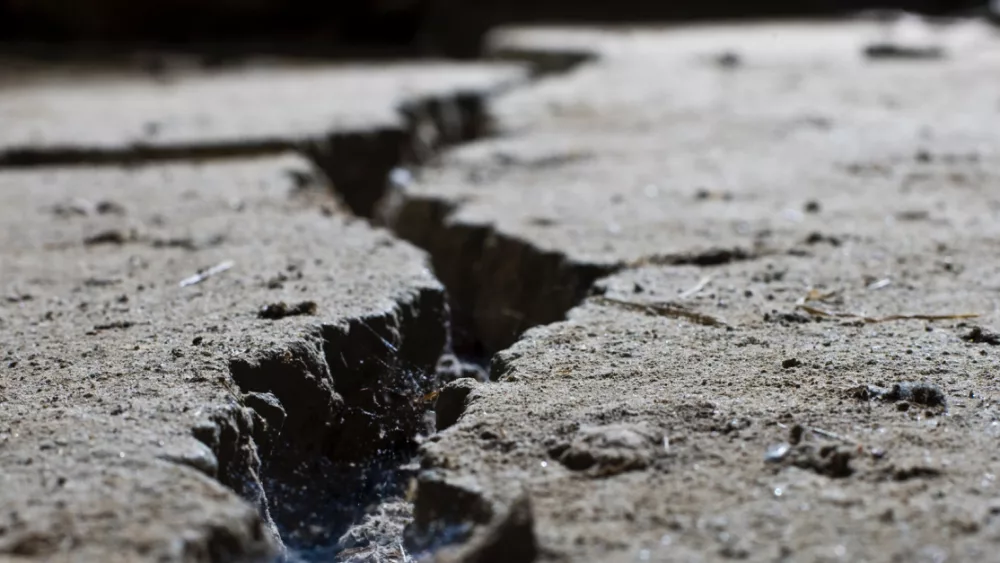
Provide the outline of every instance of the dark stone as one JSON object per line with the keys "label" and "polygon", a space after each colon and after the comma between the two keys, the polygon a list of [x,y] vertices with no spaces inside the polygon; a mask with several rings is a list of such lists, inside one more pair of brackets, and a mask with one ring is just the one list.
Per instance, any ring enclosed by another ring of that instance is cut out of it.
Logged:
{"label": "dark stone", "polygon": [[911,403],[934,407],[945,407],[947,402],[945,395],[938,386],[927,383],[901,382],[893,385],[889,391],[882,397],[889,401],[906,401]]}
{"label": "dark stone", "polygon": [[801,365],[801,362],[796,358],[790,358],[783,360],[781,364],[783,369],[790,369]]}
{"label": "dark stone", "polygon": [[450,556],[446,555],[441,560],[453,563],[530,563],[536,560],[540,554],[534,531],[534,522],[530,499],[526,493],[516,498],[505,513],[495,519],[487,528],[477,535],[465,546]]}
{"label": "dark stone", "polygon": [[437,422],[437,430],[441,431],[455,424],[464,412],[466,408],[468,395],[478,386],[478,382],[471,378],[460,378],[444,386],[439,393],[435,406]]}
{"label": "dark stone", "polygon": [[962,339],[974,343],[983,343],[995,346],[1000,345],[1000,334],[978,326],[974,326],[970,331],[970,332],[962,336]]}
{"label": "dark stone", "polygon": [[296,304],[290,305],[283,302],[278,302],[266,305],[258,312],[258,317],[262,319],[277,320],[291,316],[306,315],[314,315],[317,310],[317,304],[312,301],[304,301]]}

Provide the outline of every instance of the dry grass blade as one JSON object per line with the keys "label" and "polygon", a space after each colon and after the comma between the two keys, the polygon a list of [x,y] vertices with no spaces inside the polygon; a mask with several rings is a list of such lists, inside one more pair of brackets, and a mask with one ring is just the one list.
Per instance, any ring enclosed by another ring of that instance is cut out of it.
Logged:
{"label": "dry grass blade", "polygon": [[601,296],[592,298],[591,301],[601,304],[615,306],[655,316],[686,319],[698,324],[716,327],[729,327],[727,323],[713,316],[692,311],[682,306],[670,303],[638,303]]}
{"label": "dry grass blade", "polygon": [[885,279],[878,280],[871,283],[866,286],[866,290],[876,290],[881,289],[887,287],[892,283],[890,279],[884,278]]}
{"label": "dry grass blade", "polygon": [[807,305],[802,304],[798,304],[797,308],[815,316],[834,318],[856,319],[868,323],[876,323],[899,320],[926,320],[930,321],[943,320],[955,320],[975,318],[981,316],[975,313],[943,314],[938,315],[928,314],[898,314],[881,317],[872,317],[856,314],[830,311]]}
{"label": "dry grass blade", "polygon": [[852,444],[856,444],[859,443],[855,440],[838,434],[813,427],[808,427],[809,431],[818,436],[829,439],[834,440],[840,441]]}
{"label": "dry grass blade", "polygon": [[686,299],[695,295],[701,291],[710,284],[713,278],[712,276],[706,276],[701,278],[697,284],[691,288],[679,294],[679,299]]}
{"label": "dry grass blade", "polygon": [[437,399],[439,395],[439,391],[436,390],[431,392],[427,393],[421,397],[418,397],[416,402],[426,404],[430,404],[434,403]]}
{"label": "dry grass blade", "polygon": [[182,280],[179,284],[180,287],[186,287],[198,284],[213,276],[229,270],[233,265],[233,261],[224,261],[204,271],[191,276]]}
{"label": "dry grass blade", "polygon": [[841,290],[834,290],[829,292],[823,293],[816,289],[811,288],[806,295],[798,299],[796,303],[798,305],[803,305],[808,302],[813,301],[817,301],[821,302],[826,301],[835,297],[841,293]]}

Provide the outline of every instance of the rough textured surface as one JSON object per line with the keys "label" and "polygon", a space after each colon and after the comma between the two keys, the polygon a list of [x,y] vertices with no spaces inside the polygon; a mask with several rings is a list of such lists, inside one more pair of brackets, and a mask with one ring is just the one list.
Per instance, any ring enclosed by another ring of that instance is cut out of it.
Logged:
{"label": "rough textured surface", "polygon": [[[299,157],[159,165],[126,169],[74,167],[0,173],[0,554],[109,562],[118,559],[233,561],[258,560],[276,552],[270,515],[286,512],[279,487],[284,467],[298,460],[364,461],[382,449],[399,449],[423,426],[418,400],[430,387],[437,360],[446,345],[446,307],[442,288],[428,270],[421,252],[341,212],[319,174]],[[281,319],[261,318],[262,307],[281,302],[313,304]],[[264,487],[280,491],[266,500]]]}
{"label": "rough textured surface", "polygon": [[412,99],[465,91],[482,91],[518,77],[516,68],[428,62],[376,66],[313,64],[252,65],[212,72],[189,69],[158,76],[97,74],[75,83],[72,89],[65,88],[58,76],[40,76],[6,87],[0,101],[0,113],[6,125],[0,138],[4,152],[27,148],[34,150],[58,148],[89,150],[125,149],[137,144],[153,147],[205,145],[214,146],[247,143],[321,141],[332,133],[404,127],[396,107]]}
{"label": "rough textured surface", "polygon": [[[531,328],[512,346],[493,356],[491,376],[497,383],[468,389],[457,421],[424,444],[413,522],[408,532],[414,546],[450,542],[494,521],[521,494],[530,496],[540,561],[940,561],[989,559],[998,541],[994,452],[997,431],[992,343],[997,324],[997,199],[993,189],[1000,115],[988,84],[1000,42],[977,25],[883,28],[867,23],[752,25],[682,30],[525,30],[498,35],[498,48],[558,52],[596,51],[597,59],[566,76],[557,76],[497,98],[493,107],[502,136],[451,150],[413,182],[397,186],[383,213],[400,234],[431,250],[437,271],[449,287],[458,319],[487,349],[501,350],[524,329],[561,318],[560,305],[584,300],[565,321]],[[890,42],[902,48],[877,58],[865,54],[872,42]],[[927,44],[942,49],[943,58],[906,54]],[[601,271],[619,272],[591,284]],[[475,539],[465,546],[475,561]]]}
{"label": "rough textured surface", "polygon": [[[396,232],[428,249],[455,305],[454,335],[469,353],[493,353],[488,384],[469,356],[446,355],[449,324],[444,292],[415,248],[344,214],[316,172],[295,157],[146,166],[57,168],[0,172],[0,480],[0,554],[33,559],[253,560],[276,553],[275,527],[292,546],[291,560],[389,561],[424,556],[450,561],[702,561],[719,559],[917,561],[988,560],[1000,538],[994,470],[998,267],[997,110],[989,75],[1000,55],[997,38],[971,25],[887,29],[860,22],[640,30],[530,30],[497,35],[497,53],[535,54],[552,71],[592,57],[593,63],[488,101],[477,95],[410,97],[401,114],[386,111],[386,142],[365,153],[350,121],[315,124],[312,101],[340,84],[258,67],[179,81],[185,119],[201,101],[231,135],[216,138],[187,121],[152,149],[131,146],[135,115],[171,107],[171,86],[140,87],[105,129],[100,119],[118,108],[83,83],[79,110],[58,119],[97,150],[63,151],[44,134],[6,156],[6,164],[214,157],[300,147],[317,159],[349,202],[357,193],[337,173],[379,185],[406,149],[424,161],[452,122],[460,140],[482,133],[482,104],[491,103],[502,136],[448,152],[425,171],[396,171],[381,215]],[[17,119],[30,119],[30,100],[13,87]],[[416,440],[423,443],[419,467],[406,463]],[[274,100],[305,103],[284,113],[267,105]],[[380,128],[374,113],[361,120],[362,132]],[[437,421],[424,412],[437,397]],[[238,93],[247,104],[219,102]],[[395,90],[395,77],[375,90]]]}
{"label": "rough textured surface", "polygon": [[[965,342],[970,320],[901,320],[870,324],[854,320],[815,317],[795,308],[811,289],[842,292],[815,307],[869,315],[983,313],[974,323],[996,327],[998,266],[977,260],[987,245],[950,255],[962,273],[945,272],[936,253],[889,253],[883,248],[855,244],[811,257],[779,257],[715,267],[647,267],[602,281],[606,293],[573,310],[568,321],[530,330],[518,343],[493,359],[495,384],[477,389],[460,420],[424,447],[424,469],[436,472],[436,491],[453,479],[488,502],[505,503],[527,489],[534,505],[536,528],[543,552],[553,559],[579,561],[698,561],[722,558],[881,561],[989,558],[1000,535],[995,519],[996,357],[988,345]],[[869,393],[869,386],[887,389],[904,382],[935,385],[947,403],[914,398],[901,402]],[[655,311],[665,302],[724,320],[731,328],[707,326]],[[443,500],[418,488],[416,512],[433,510]],[[707,274],[714,276],[709,287],[688,299],[677,298]],[[881,289],[866,289],[868,275],[888,276],[893,283]]]}
{"label": "rough textured surface", "polygon": [[[818,232],[818,243],[850,233],[861,236],[893,219],[897,237],[924,236],[928,222],[948,222],[956,228],[994,229],[992,220],[973,224],[963,213],[979,208],[997,171],[994,161],[998,115],[988,70],[1000,56],[1000,44],[984,29],[973,24],[929,30],[927,39],[910,30],[888,30],[862,23],[768,25],[632,31],[542,30],[498,34],[497,49],[595,51],[599,58],[565,76],[555,76],[498,97],[492,105],[500,135],[447,152],[437,165],[423,171],[415,182],[397,187],[383,210],[388,222],[399,234],[432,252],[437,273],[449,288],[459,324],[493,351],[504,348],[525,328],[558,319],[602,272],[637,263],[717,263],[782,250]],[[868,42],[886,39],[941,43],[948,54],[943,60],[869,60],[861,53]],[[737,66],[718,63],[725,53],[737,57]],[[954,185],[954,191],[937,190],[942,181]],[[963,95],[960,107],[954,102],[959,83]]]}
{"label": "rough textured surface", "polygon": [[534,535],[534,523],[529,496],[522,495],[514,500],[505,512],[494,518],[492,522],[461,548],[445,548],[434,555],[433,561],[437,563],[457,562],[476,563],[530,562],[538,557],[536,541]]}
{"label": "rough textured surface", "polygon": [[280,151],[286,148],[306,151],[319,163],[351,207],[365,215],[380,196],[389,170],[404,160],[418,160],[440,144],[462,140],[477,133],[477,98],[521,81],[524,74],[520,66],[426,62],[373,65],[257,61],[223,69],[201,69],[181,60],[156,72],[86,69],[24,70],[4,73],[5,86],[0,96],[0,164],[17,165],[76,162],[133,162],[159,158],[198,157]]}

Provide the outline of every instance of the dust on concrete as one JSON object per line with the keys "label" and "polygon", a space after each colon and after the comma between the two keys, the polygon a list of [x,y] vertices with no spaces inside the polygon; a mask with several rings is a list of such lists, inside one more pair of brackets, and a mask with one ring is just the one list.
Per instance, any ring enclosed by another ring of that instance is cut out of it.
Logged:
{"label": "dust on concrete", "polygon": [[[279,553],[276,529],[287,529],[285,496],[270,494],[285,462],[318,458],[365,460],[381,449],[400,449],[423,427],[417,405],[408,419],[400,405],[414,405],[433,383],[435,366],[446,345],[444,293],[419,251],[340,212],[324,215],[312,198],[302,198],[287,171],[314,169],[300,157],[277,156],[201,164],[179,163],[132,168],[78,167],[1,172],[0,286],[15,299],[3,300],[0,348],[4,351],[0,432],[4,514],[0,518],[0,552],[38,559],[112,560],[122,557],[185,561],[259,560]],[[129,213],[52,214],[49,209],[73,198],[118,202]],[[141,240],[198,238],[221,234],[218,244],[195,247],[144,244]],[[86,232],[140,232],[141,238],[88,244]],[[301,272],[278,288],[267,282],[275,272]],[[276,308],[259,320],[256,305],[271,302],[294,304]],[[337,206],[329,189],[321,185],[314,190]],[[195,274],[198,283],[182,283]]]}
{"label": "dust on concrete", "polygon": [[[949,57],[869,61],[863,52],[880,30],[868,22],[785,24],[681,30],[533,29],[499,33],[501,48],[588,49],[598,55],[593,64],[500,97],[494,103],[502,136],[460,147],[386,200],[387,223],[431,252],[469,326],[491,346],[517,340],[492,358],[493,385],[461,389],[461,416],[422,446],[424,474],[417,478],[415,512],[440,515],[440,541],[463,523],[485,530],[516,497],[529,495],[540,561],[826,560],[989,559],[996,533],[992,494],[996,364],[986,331],[966,325],[995,326],[998,269],[988,257],[996,243],[996,198],[988,187],[999,171],[983,159],[998,131],[985,69],[1000,46],[974,23],[944,26],[936,38]],[[591,156],[549,168],[514,168],[489,174],[498,153],[522,160],[575,152]],[[654,259],[660,256],[707,255],[745,248],[748,260],[687,264]],[[494,507],[482,517],[455,520],[446,491],[463,491],[463,505]],[[553,324],[550,293],[562,297],[597,292]],[[723,37],[740,54],[738,67],[704,64]],[[619,271],[577,294],[574,273]],[[473,265],[473,282],[448,269],[452,259]],[[701,318],[724,318],[729,331],[697,322]],[[684,81],[650,79],[651,68]],[[686,314],[650,314],[666,304]],[[691,199],[690,193],[729,195]]]}
{"label": "dust on concrete", "polygon": [[[275,170],[204,167],[193,191],[159,195],[175,213],[146,217],[131,192],[154,193],[175,181],[139,173],[126,190],[118,171],[94,177],[87,200],[113,196],[129,213],[51,212],[57,203],[11,188],[7,209],[35,209],[62,222],[53,226],[32,215],[5,223],[1,234],[14,251],[3,267],[9,278],[3,325],[15,327],[3,362],[19,376],[0,390],[16,407],[1,429],[15,512],[3,548],[42,558],[62,548],[96,560],[115,549],[176,558],[213,560],[273,553],[259,474],[283,454],[282,434],[321,460],[355,458],[358,448],[394,447],[435,422],[440,431],[424,440],[408,503],[393,495],[339,539],[346,556],[395,558],[406,552],[454,561],[495,561],[515,549],[522,560],[595,561],[743,559],[989,559],[997,532],[992,447],[996,439],[994,357],[954,314],[975,312],[984,326],[995,326],[997,268],[988,258],[996,244],[995,100],[987,82],[997,42],[966,26],[944,26],[948,59],[870,62],[861,55],[876,28],[862,21],[663,30],[526,30],[497,36],[506,47],[592,51],[595,63],[492,101],[503,137],[462,146],[390,193],[381,215],[398,234],[428,249],[455,308],[454,332],[493,356],[490,384],[475,381],[483,372],[439,359],[448,342],[445,294],[416,251],[388,235],[344,218],[334,203],[303,197],[294,173],[257,189],[289,189],[257,200],[244,192]],[[84,517],[85,535],[61,528],[60,509],[77,514],[110,498],[112,508],[131,503],[136,520],[102,525]],[[271,321],[255,317],[262,303],[303,303],[337,311],[317,332],[308,314]],[[230,222],[217,245],[152,244],[148,241],[198,240],[219,231],[217,214],[280,215],[281,221]],[[739,66],[705,64],[722,38],[739,44]],[[382,252],[399,268],[373,279],[363,274]],[[27,512],[43,531],[22,526],[24,495],[51,499]],[[435,396],[420,378],[413,374],[455,379]],[[233,266],[181,288],[185,275],[201,275],[232,259]],[[339,473],[307,467],[308,483]],[[44,250],[60,260],[52,267],[30,258]],[[209,185],[227,194],[207,202],[198,194]],[[46,188],[71,201],[66,179]],[[46,328],[39,351],[30,350],[37,326]],[[202,474],[216,475],[256,508]],[[93,368],[142,361],[139,370]],[[167,539],[190,538],[175,554]],[[684,80],[650,80],[651,70]],[[107,484],[95,494],[73,484]],[[437,400],[436,422],[422,411]],[[316,424],[341,414],[340,427]],[[81,318],[94,334],[77,335]],[[953,106],[959,83],[965,104]],[[55,546],[61,536],[80,543]]]}

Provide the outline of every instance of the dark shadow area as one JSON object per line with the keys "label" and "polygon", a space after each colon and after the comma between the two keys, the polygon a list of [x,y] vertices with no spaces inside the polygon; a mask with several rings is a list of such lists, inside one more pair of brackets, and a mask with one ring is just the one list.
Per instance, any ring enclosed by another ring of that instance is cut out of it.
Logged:
{"label": "dark shadow area", "polygon": [[516,24],[633,23],[642,24],[773,18],[816,17],[839,17],[865,10],[903,10],[930,15],[967,15],[986,12],[987,1],[983,0],[761,0],[748,1],[728,0],[703,0],[699,2],[657,2],[645,0],[621,0],[614,2],[583,0],[572,2],[565,0],[482,0],[478,2],[464,2],[460,0],[442,0],[435,3],[425,22],[422,32],[434,49],[449,56],[474,57],[480,53],[483,35],[490,29],[499,25]]}
{"label": "dark shadow area", "polygon": [[905,10],[934,15],[987,14],[987,0],[703,0],[699,2],[669,2],[645,0],[620,0],[614,3],[600,0],[355,0],[347,3],[312,0],[152,0],[141,2],[122,0],[0,0],[0,51],[44,57],[72,48],[75,57],[103,57],[123,52],[160,51],[199,53],[212,63],[249,54],[334,58],[378,58],[428,55],[473,58],[480,53],[483,36],[490,28],[507,24],[562,23],[652,23],[728,19],[836,16],[869,9]]}
{"label": "dark shadow area", "polygon": [[329,2],[309,0],[152,0],[141,2],[122,0],[0,0],[0,53],[40,59],[104,59],[120,57],[125,53],[164,52],[199,55],[207,65],[221,64],[250,55],[269,55],[306,58],[375,59],[413,56],[426,11],[424,0]]}
{"label": "dark shadow area", "polygon": [[[295,454],[289,454],[286,459],[280,452],[271,463],[264,467],[263,481],[265,493],[271,501],[270,510],[288,550],[288,563],[297,563],[333,561],[335,557],[346,549],[351,549],[349,539],[341,544],[341,537],[353,526],[358,525],[367,514],[377,518],[384,515],[373,514],[373,508],[390,499],[404,497],[409,480],[416,474],[406,463],[415,455],[415,446],[405,450],[386,451],[362,463],[338,463],[324,457],[298,462],[293,461]],[[392,525],[392,515],[388,514],[380,525]]]}
{"label": "dark shadow area", "polygon": [[303,37],[325,37],[328,41],[349,44],[408,44],[414,41],[428,3],[424,0],[331,2],[310,0],[150,0],[142,2],[123,0],[1,0],[0,7],[3,25],[0,29],[8,39],[48,41],[81,41],[90,40],[116,42],[153,41],[177,45],[202,41],[292,40]]}

